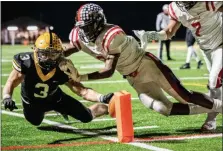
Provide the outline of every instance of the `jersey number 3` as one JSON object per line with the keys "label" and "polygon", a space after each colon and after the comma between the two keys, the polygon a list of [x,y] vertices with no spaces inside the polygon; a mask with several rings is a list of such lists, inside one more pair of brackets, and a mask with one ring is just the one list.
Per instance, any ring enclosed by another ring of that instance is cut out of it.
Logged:
{"label": "jersey number 3", "polygon": [[191,24],[195,29],[196,27],[196,33],[195,31],[196,36],[200,37],[200,32],[201,26],[200,22],[196,22]]}
{"label": "jersey number 3", "polygon": [[46,84],[42,83],[37,83],[35,86],[35,88],[43,88],[43,90],[39,92],[41,93],[39,94],[34,93],[34,96],[40,98],[46,98],[48,94],[49,88],[50,87]]}

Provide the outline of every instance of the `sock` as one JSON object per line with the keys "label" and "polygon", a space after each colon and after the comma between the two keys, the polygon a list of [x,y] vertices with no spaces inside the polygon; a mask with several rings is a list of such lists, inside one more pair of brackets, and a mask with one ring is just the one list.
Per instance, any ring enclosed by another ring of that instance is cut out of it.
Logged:
{"label": "sock", "polygon": [[189,46],[188,49],[187,54],[186,63],[190,63],[193,52],[194,51],[193,46]]}
{"label": "sock", "polygon": [[196,62],[199,62],[200,60],[200,59],[193,47],[192,46],[193,52],[193,54],[192,54],[195,58]]}

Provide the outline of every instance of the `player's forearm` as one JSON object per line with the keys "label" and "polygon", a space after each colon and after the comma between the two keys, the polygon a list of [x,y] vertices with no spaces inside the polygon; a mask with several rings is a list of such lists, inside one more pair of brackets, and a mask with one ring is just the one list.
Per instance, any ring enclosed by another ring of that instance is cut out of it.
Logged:
{"label": "player's forearm", "polygon": [[69,46],[69,47],[65,49],[63,53],[65,57],[67,57],[74,53],[78,52],[79,51],[76,47],[72,46]]}
{"label": "player's forearm", "polygon": [[9,96],[11,97],[13,93],[14,88],[16,88],[22,81],[24,77],[22,74],[15,70],[13,70],[10,74],[6,83],[3,89],[3,99],[5,96]]}
{"label": "player's forearm", "polygon": [[86,100],[93,102],[100,102],[100,97],[104,96],[103,95],[91,89],[87,88],[86,89],[82,89],[82,91],[80,93],[81,96]]}
{"label": "player's forearm", "polygon": [[81,75],[80,79],[81,79],[80,81],[94,80],[108,78],[112,76],[114,74],[118,60],[118,59],[120,55],[121,54],[113,54],[115,55],[110,55],[108,56],[106,61],[105,63],[105,67],[100,71],[95,72],[83,75]]}
{"label": "player's forearm", "polygon": [[13,83],[9,82],[7,82],[3,89],[3,99],[6,98],[8,98],[12,96],[14,88],[13,85]]}
{"label": "player's forearm", "polygon": [[167,26],[168,27],[163,30],[165,32],[166,36],[167,39],[171,39],[174,35],[175,37],[175,35],[177,31],[181,25],[178,21],[174,20],[171,19],[169,25]]}
{"label": "player's forearm", "polygon": [[108,70],[98,71],[95,72],[83,75],[81,75],[81,81],[93,80],[102,79],[108,78],[112,76],[115,70],[110,70],[112,69]]}
{"label": "player's forearm", "polygon": [[82,97],[86,100],[93,102],[100,102],[100,97],[103,96],[103,95],[89,88],[84,87],[81,83],[73,81],[74,80],[71,80],[67,83],[65,84],[76,94]]}

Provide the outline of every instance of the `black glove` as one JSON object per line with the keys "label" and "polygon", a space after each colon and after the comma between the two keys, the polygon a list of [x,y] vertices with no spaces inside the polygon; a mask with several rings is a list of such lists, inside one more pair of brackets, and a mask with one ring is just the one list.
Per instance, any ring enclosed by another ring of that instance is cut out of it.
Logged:
{"label": "black glove", "polygon": [[4,100],[3,98],[3,103],[6,110],[7,108],[11,111],[15,110],[13,109],[18,109],[18,107],[16,106],[14,101],[10,98],[5,98]]}
{"label": "black glove", "polygon": [[110,101],[114,94],[115,93],[109,93],[105,95],[102,95],[100,98],[100,102],[102,103],[109,104]]}

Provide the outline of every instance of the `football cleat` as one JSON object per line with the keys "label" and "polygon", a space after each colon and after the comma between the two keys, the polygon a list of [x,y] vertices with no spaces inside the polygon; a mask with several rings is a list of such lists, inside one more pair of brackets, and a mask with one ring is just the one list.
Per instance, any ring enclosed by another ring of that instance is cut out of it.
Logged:
{"label": "football cleat", "polygon": [[69,123],[69,118],[67,114],[61,114],[64,119],[66,123]]}
{"label": "football cleat", "polygon": [[205,133],[214,133],[216,130],[216,121],[215,120],[213,121],[209,121],[204,123],[201,128],[201,131]]}
{"label": "football cleat", "polygon": [[199,61],[198,61],[197,65],[197,69],[201,69],[200,68],[203,64],[201,60]]}
{"label": "football cleat", "polygon": [[181,69],[190,69],[190,64],[188,63],[183,64],[180,68]]}

